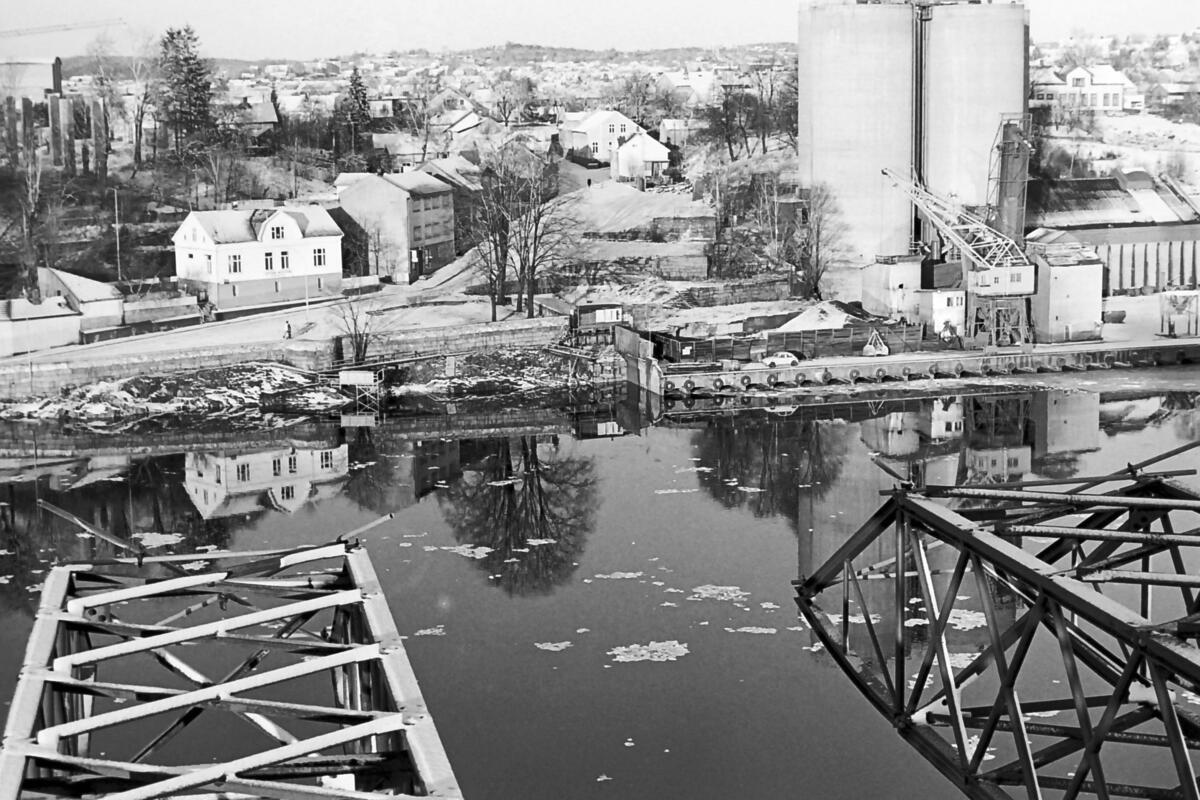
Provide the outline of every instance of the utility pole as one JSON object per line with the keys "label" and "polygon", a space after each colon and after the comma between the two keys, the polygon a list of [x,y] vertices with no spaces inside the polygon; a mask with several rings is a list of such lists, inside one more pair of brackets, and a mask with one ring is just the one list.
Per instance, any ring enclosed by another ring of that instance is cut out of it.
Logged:
{"label": "utility pole", "polygon": [[114,197],[114,228],[116,240],[116,263],[119,283],[123,281],[120,257],[120,228],[118,198],[118,191],[115,186],[112,190]]}

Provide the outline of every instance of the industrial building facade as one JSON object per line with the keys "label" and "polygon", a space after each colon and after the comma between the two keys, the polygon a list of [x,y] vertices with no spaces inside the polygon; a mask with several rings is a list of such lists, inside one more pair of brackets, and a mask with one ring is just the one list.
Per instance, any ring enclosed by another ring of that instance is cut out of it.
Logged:
{"label": "industrial building facade", "polygon": [[845,256],[864,265],[879,255],[891,256],[908,254],[916,233],[912,203],[881,174],[883,168],[910,175],[932,191],[966,206],[985,206],[989,201],[989,181],[998,131],[1005,117],[1026,112],[1028,19],[1023,4],[1009,4],[884,2],[868,4],[843,0],[803,0],[799,11],[798,142],[801,184],[831,187],[848,230]]}

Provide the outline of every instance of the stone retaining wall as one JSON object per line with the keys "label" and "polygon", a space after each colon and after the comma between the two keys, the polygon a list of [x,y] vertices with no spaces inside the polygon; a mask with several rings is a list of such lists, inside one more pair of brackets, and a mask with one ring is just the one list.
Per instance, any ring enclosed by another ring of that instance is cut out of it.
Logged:
{"label": "stone retaining wall", "polygon": [[[566,317],[546,317],[542,318],[516,320],[395,332],[373,342],[367,357],[374,358],[419,354],[476,351],[483,352],[505,348],[540,347],[555,343],[568,331],[569,321]],[[353,349],[343,337],[343,352],[350,353]]]}

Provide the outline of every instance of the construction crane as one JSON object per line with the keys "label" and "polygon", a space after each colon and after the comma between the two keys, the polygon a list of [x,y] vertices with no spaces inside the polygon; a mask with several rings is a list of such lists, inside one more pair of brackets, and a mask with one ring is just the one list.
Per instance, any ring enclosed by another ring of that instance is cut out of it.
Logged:
{"label": "construction crane", "polygon": [[[1028,296],[1034,292],[1034,265],[1017,243],[962,207],[936,195],[923,186],[888,169],[882,169],[883,174],[908,196],[925,219],[944,237],[947,250],[956,251],[963,265],[963,285],[967,298],[965,322],[966,340],[989,346],[1016,345],[1031,341],[1028,305]],[[953,253],[941,252],[948,260]]]}
{"label": "construction crane", "polygon": [[99,27],[103,27],[109,25],[124,24],[125,20],[121,18],[113,18],[86,22],[64,23],[60,24],[20,29],[0,30],[0,38],[7,38],[36,35],[69,30]]}

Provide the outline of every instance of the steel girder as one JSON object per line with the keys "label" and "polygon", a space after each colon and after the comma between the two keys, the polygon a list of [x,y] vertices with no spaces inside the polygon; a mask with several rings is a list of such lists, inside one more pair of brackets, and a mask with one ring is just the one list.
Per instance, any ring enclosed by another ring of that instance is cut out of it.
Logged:
{"label": "steel girder", "polygon": [[[1167,480],[1166,475],[1142,472],[1150,462],[1061,491],[1043,490],[1050,481],[1009,484],[1002,488],[902,486],[889,494],[877,512],[816,569],[796,582],[798,608],[815,637],[861,693],[936,768],[972,798],[1113,797],[1200,798],[1192,756],[1200,744],[1200,525],[1200,495]],[[981,518],[972,518],[971,508],[949,509],[936,498],[956,498],[956,502],[990,504]]]}
{"label": "steel girder", "polygon": [[[48,574],[5,729],[0,761],[0,799],[96,796],[134,800],[165,797],[258,797],[294,800],[427,796],[462,797],[365,548],[341,540],[328,545],[271,551],[199,553],[154,557],[115,537],[104,537],[116,550],[137,551],[134,556],[53,567]],[[205,715],[239,727],[225,737],[194,723]]]}

